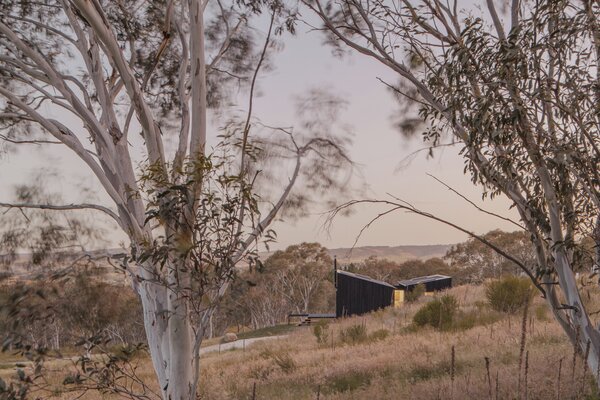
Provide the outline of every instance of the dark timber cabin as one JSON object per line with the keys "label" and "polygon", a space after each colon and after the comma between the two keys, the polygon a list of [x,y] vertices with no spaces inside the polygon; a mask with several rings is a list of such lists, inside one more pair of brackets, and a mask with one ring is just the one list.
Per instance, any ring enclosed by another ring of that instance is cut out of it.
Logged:
{"label": "dark timber cabin", "polygon": [[434,275],[419,277],[401,281],[394,286],[386,282],[374,279],[367,276],[336,269],[335,274],[336,298],[336,317],[342,317],[363,314],[393,305],[397,307],[404,303],[405,293],[413,290],[419,284],[424,284],[426,294],[430,295],[437,291],[452,287],[451,277],[443,275]]}
{"label": "dark timber cabin", "polygon": [[364,314],[373,311],[390,306],[393,302],[395,287],[385,282],[373,279],[369,277],[340,270],[336,270],[336,317],[341,317]]}
{"label": "dark timber cabin", "polygon": [[397,288],[408,292],[412,291],[417,285],[421,284],[425,286],[425,292],[429,293],[446,289],[452,287],[452,278],[448,276],[442,275],[429,275],[431,276],[426,276],[414,278],[406,280],[399,281],[396,285]]}

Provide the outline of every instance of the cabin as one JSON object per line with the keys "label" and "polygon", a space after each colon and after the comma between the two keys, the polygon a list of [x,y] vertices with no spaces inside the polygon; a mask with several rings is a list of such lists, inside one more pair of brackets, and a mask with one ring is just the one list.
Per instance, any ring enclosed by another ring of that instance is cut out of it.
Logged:
{"label": "cabin", "polygon": [[393,302],[395,287],[388,283],[381,281],[362,275],[340,270],[336,270],[335,285],[336,283],[336,318],[363,314],[390,306]]}
{"label": "cabin", "polygon": [[406,280],[403,280],[396,283],[395,287],[401,291],[402,291],[402,303],[404,299],[404,293],[413,291],[417,285],[423,285],[425,288],[425,295],[431,295],[437,291],[444,290],[452,287],[452,278],[448,276],[437,274],[439,275],[433,275],[418,277]]}
{"label": "cabin", "polygon": [[425,286],[426,294],[431,294],[437,291],[446,289],[451,287],[452,283],[451,277],[443,275],[434,275],[419,277],[401,281],[395,285],[363,275],[335,269],[336,303],[336,318],[368,313],[380,309],[391,306],[398,307],[404,303],[405,293],[412,291],[417,285],[421,284]]}

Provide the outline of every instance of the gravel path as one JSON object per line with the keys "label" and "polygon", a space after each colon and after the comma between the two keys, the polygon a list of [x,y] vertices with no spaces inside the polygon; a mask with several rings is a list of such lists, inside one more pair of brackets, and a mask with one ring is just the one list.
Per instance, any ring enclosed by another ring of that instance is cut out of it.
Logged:
{"label": "gravel path", "polygon": [[239,349],[244,348],[257,342],[269,340],[280,339],[285,337],[288,335],[278,335],[276,336],[272,336],[253,338],[245,339],[241,339],[233,342],[227,343],[223,343],[204,347],[200,349],[200,355],[212,352],[217,352],[229,350],[234,349]]}

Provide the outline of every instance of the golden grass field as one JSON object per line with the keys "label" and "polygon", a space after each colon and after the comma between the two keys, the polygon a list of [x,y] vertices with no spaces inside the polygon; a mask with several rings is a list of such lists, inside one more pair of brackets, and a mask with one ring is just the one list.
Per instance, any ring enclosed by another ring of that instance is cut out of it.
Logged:
{"label": "golden grass field", "polygon": [[[311,327],[299,327],[284,338],[258,343],[246,349],[206,354],[202,360],[200,400],[252,399],[255,388],[255,399],[328,399],[382,399],[598,399],[592,380],[594,372],[587,371],[580,356],[575,357],[574,352],[558,325],[554,322],[541,299],[536,299],[531,306],[526,325],[526,346],[520,358],[523,315],[495,314],[484,305],[483,287],[463,286],[449,290],[459,301],[462,312],[478,315],[477,327],[453,332],[438,332],[431,329],[410,329],[413,314],[427,298],[401,308],[384,310],[365,317],[350,318],[329,323],[330,336],[324,344],[319,345]],[[384,329],[390,332],[384,339],[371,339],[352,345],[341,343],[339,332],[355,324],[365,324],[369,333]],[[147,382],[153,382],[153,374],[149,360],[141,356],[138,373]],[[62,393],[58,384],[54,395],[46,394],[42,398],[73,399],[77,397],[76,392]],[[89,392],[82,399],[118,398],[112,395]],[[54,369],[63,374],[70,364],[66,362]],[[5,369],[2,374],[5,378],[11,371]]]}

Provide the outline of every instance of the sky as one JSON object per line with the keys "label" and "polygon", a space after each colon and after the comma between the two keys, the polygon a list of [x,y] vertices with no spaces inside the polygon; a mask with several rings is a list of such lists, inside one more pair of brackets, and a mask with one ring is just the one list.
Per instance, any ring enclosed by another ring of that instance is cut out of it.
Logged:
{"label": "sky", "polygon": [[[484,233],[493,229],[514,230],[514,225],[482,213],[429,176],[430,174],[450,185],[484,208],[505,216],[516,218],[516,213],[509,209],[510,203],[503,199],[481,201],[481,189],[470,182],[470,177],[463,174],[464,164],[457,147],[437,151],[433,158],[427,158],[427,152],[421,152],[406,165],[405,158],[416,150],[424,148],[421,137],[406,139],[393,125],[392,121],[399,111],[397,103],[377,77],[394,83],[394,76],[373,60],[353,54],[341,58],[333,56],[330,48],[324,45],[318,32],[300,34],[292,40],[287,41],[284,49],[275,60],[276,70],[263,79],[261,86],[265,94],[257,103],[257,113],[263,117],[283,124],[293,119],[293,109],[290,94],[300,94],[310,87],[324,87],[339,95],[349,103],[341,118],[352,127],[354,138],[351,154],[369,188],[362,198],[389,199],[388,193],[408,201],[417,207],[449,220],[477,233]],[[397,212],[381,219],[363,233],[357,245],[405,245],[457,243],[466,239],[466,235],[442,224],[405,212]],[[328,232],[324,227],[323,209],[315,209],[311,217],[298,221],[285,221],[276,225],[280,247],[302,241],[317,241],[329,247],[348,247],[353,245],[362,227],[384,209],[372,206],[362,206],[350,217],[336,219]]]}
{"label": "sky", "polygon": [[[354,139],[349,152],[353,160],[358,166],[359,182],[366,183],[367,189],[358,197],[376,199],[389,199],[388,193],[410,202],[419,208],[446,219],[479,234],[495,229],[514,230],[512,225],[497,218],[481,213],[428,175],[434,175],[486,209],[508,217],[517,217],[505,199],[481,202],[481,189],[471,184],[469,176],[463,174],[463,160],[458,154],[459,148],[449,147],[436,152],[433,158],[428,158],[425,152],[418,153],[409,163],[401,162],[413,152],[424,147],[420,138],[405,139],[393,125],[393,118],[398,116],[399,109],[395,101],[377,77],[394,83],[394,76],[370,59],[353,54],[335,58],[318,32],[307,32],[306,27],[300,26],[297,36],[285,38],[283,49],[274,58],[274,69],[262,75],[259,82],[260,94],[255,103],[256,115],[262,122],[272,125],[291,126],[295,121],[294,99],[313,88],[325,88],[345,100],[348,104],[339,119],[350,128]],[[82,187],[97,187],[92,176],[81,162],[67,152],[54,149],[45,151],[29,147],[18,151],[0,154],[0,201],[9,200],[13,186],[28,180],[40,170],[55,172],[55,179],[49,180],[54,191],[61,192],[66,202],[82,200],[82,195],[88,200],[106,201],[106,196],[101,193],[94,195],[82,191]],[[317,241],[330,248],[353,246],[362,227],[384,209],[373,206],[360,206],[351,216],[337,218],[329,229],[324,227],[326,207],[316,204],[307,219],[278,221],[274,226],[279,241],[270,247],[277,250],[302,241]],[[396,212],[379,220],[363,233],[356,246],[379,245],[385,246],[456,243],[467,239],[466,235],[437,222],[404,212]],[[108,239],[110,246],[125,239],[115,229]]]}

